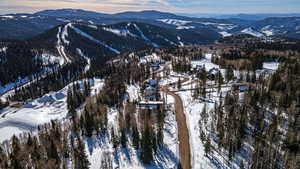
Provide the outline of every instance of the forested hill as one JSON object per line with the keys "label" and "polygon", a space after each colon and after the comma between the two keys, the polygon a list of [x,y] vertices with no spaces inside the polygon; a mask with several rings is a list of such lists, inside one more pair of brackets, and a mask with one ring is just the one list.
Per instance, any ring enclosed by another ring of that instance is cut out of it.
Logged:
{"label": "forested hill", "polygon": [[80,63],[83,60],[99,58],[106,60],[115,55],[126,52],[149,48],[167,46],[179,46],[212,42],[214,38],[204,33],[190,32],[159,27],[153,25],[135,22],[126,22],[112,25],[97,25],[89,24],[69,23],[58,26],[38,35],[35,37],[25,41],[17,41],[13,40],[7,41],[2,41],[0,50],[1,58],[1,77],[0,81],[2,86],[8,83],[12,83],[19,79],[23,79],[34,74],[37,74],[47,70],[51,67],[59,65],[62,66],[75,61]]}

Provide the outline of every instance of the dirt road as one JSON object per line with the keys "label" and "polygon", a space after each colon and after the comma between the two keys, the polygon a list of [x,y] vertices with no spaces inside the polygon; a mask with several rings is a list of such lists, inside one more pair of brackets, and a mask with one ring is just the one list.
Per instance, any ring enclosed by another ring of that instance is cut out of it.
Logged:
{"label": "dirt road", "polygon": [[[175,101],[175,108],[176,118],[178,129],[179,148],[180,158],[180,163],[178,167],[178,169],[191,169],[191,152],[189,140],[189,134],[186,122],[186,117],[184,111],[183,104],[182,100],[179,95],[178,96],[175,92],[169,91],[169,89],[168,88],[172,86],[177,84],[178,83],[173,83],[162,87],[162,91],[174,97]],[[184,78],[182,82],[183,83],[189,80],[190,79]]]}

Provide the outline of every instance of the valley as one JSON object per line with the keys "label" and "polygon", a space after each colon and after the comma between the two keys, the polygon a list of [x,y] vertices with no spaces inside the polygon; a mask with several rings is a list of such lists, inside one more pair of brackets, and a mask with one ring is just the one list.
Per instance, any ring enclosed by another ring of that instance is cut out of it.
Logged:
{"label": "valley", "polygon": [[[132,12],[113,14],[105,14],[80,10],[47,10],[31,14],[14,14],[0,16],[0,26],[9,23],[8,28],[0,28],[0,169],[89,169],[245,169],[298,169],[300,165],[300,136],[299,132],[300,120],[300,43],[297,30],[300,23],[298,17],[266,18],[258,20],[195,18],[154,11]],[[25,24],[26,32],[24,36],[15,37],[18,24]],[[27,25],[28,19],[43,26],[38,28]]]}

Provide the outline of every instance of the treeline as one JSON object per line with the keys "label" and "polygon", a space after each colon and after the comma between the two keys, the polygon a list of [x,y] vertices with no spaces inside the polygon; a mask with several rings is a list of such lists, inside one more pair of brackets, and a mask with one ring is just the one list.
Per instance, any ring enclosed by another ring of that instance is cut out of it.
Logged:
{"label": "treeline", "polygon": [[91,90],[91,85],[89,80],[85,80],[83,83],[83,87],[82,88],[78,82],[77,82],[72,85],[72,87],[69,87],[67,94],[67,103],[69,114],[72,117],[76,116],[76,109],[85,102],[87,97],[90,96]]}
{"label": "treeline", "polygon": [[57,91],[61,89],[71,82],[77,80],[82,74],[84,70],[84,68],[86,64],[85,60],[80,60],[82,61],[75,61],[70,64],[68,64],[64,66],[59,66],[55,68],[50,72],[49,72],[43,77],[38,77],[30,83],[30,85],[15,89],[14,93],[12,96],[8,97],[8,100],[13,101],[25,101],[28,99],[33,99],[38,98],[50,92],[51,91]]}
{"label": "treeline", "polygon": [[0,50],[0,85],[4,85],[8,83],[17,81],[19,78],[23,78],[27,76],[39,73],[44,67],[41,58],[37,57],[38,56],[42,54],[42,52],[43,51],[34,49],[29,43],[21,41],[13,41],[8,43],[4,43],[0,48],[1,49],[2,48],[3,50]]}
{"label": "treeline", "polygon": [[295,41],[285,40],[287,41],[272,42],[268,42],[246,43],[245,48],[250,49],[264,49],[268,50],[285,51],[293,51],[300,52],[300,43],[299,41]]}

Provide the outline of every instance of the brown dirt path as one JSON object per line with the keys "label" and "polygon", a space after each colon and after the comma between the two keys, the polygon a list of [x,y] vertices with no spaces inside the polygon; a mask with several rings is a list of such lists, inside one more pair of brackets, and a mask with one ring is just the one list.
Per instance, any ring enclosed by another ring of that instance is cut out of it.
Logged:
{"label": "brown dirt path", "polygon": [[[179,150],[180,156],[180,163],[178,167],[178,169],[191,169],[191,152],[189,140],[189,134],[187,125],[186,121],[186,117],[184,111],[183,103],[181,97],[174,92],[170,91],[169,90],[168,88],[172,86],[177,84],[178,83],[173,83],[162,87],[162,91],[174,97],[175,101],[175,109],[176,119],[178,127]],[[189,80],[188,78],[184,78],[182,81],[182,83],[183,83]]]}

